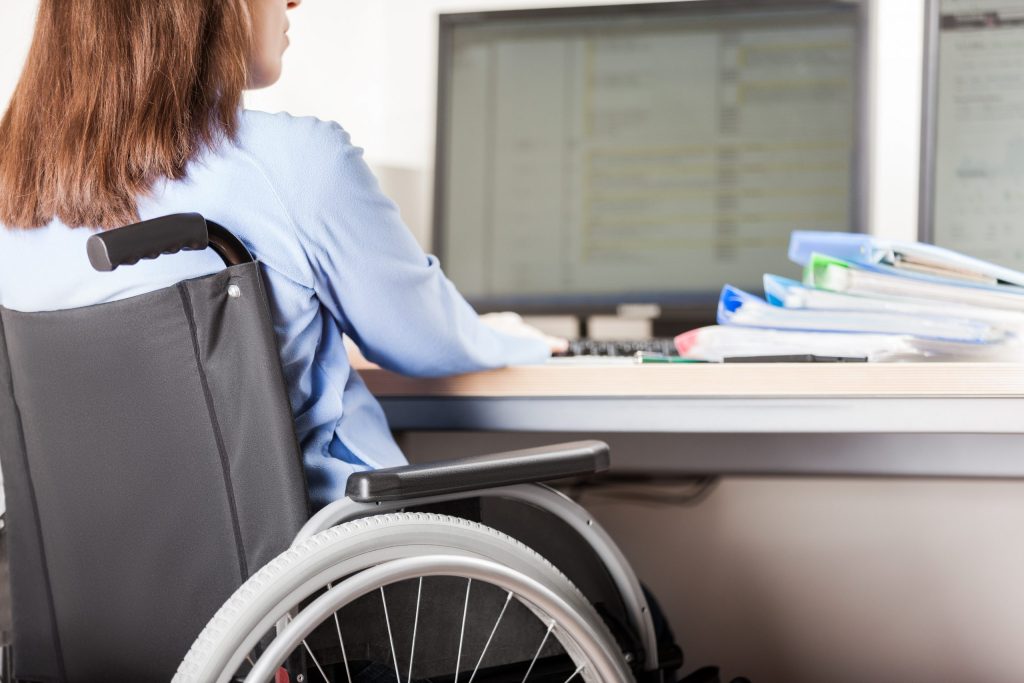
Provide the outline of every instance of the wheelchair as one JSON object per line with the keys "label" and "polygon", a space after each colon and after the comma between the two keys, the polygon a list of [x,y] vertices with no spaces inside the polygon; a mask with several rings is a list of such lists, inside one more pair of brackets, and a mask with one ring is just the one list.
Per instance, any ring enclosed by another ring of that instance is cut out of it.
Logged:
{"label": "wheelchair", "polygon": [[[542,482],[593,475],[609,466],[607,445],[585,442],[353,474],[345,497],[310,516],[301,461],[259,264],[231,232],[197,214],[176,214],[96,235],[88,241],[88,258],[101,272],[190,249],[212,248],[225,262],[223,271],[121,301],[57,312],[26,313],[0,309],[0,455],[6,495],[13,622],[13,669],[8,655],[0,666],[5,682],[168,681],[180,683],[362,681],[658,683],[675,680],[683,655],[666,631],[657,629],[649,600],[621,551],[585,510]],[[718,681],[710,668],[687,680]]]}

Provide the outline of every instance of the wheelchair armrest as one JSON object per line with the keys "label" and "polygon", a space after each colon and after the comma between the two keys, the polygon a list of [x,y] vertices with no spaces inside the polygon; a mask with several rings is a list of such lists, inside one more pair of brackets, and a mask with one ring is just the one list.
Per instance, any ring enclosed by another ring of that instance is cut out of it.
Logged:
{"label": "wheelchair armrest", "polygon": [[350,476],[346,492],[348,497],[357,502],[375,502],[427,497],[519,484],[590,475],[607,470],[610,462],[609,446],[601,441],[581,441],[555,445],[459,459],[428,464],[414,465],[357,473]]}

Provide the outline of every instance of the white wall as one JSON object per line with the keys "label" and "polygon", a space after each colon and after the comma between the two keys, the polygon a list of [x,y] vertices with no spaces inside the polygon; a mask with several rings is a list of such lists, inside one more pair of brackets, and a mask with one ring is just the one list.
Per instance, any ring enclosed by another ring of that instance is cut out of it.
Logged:
{"label": "white wall", "polygon": [[0,55],[0,110],[4,109],[13,92],[32,37],[32,28],[38,4],[37,0],[9,0],[0,3],[0,45],[4,45]]}
{"label": "white wall", "polygon": [[870,117],[872,148],[870,191],[870,229],[873,233],[899,239],[916,239],[917,233],[921,100],[922,95],[924,0],[875,0],[871,17],[872,49],[871,53],[872,109]]}

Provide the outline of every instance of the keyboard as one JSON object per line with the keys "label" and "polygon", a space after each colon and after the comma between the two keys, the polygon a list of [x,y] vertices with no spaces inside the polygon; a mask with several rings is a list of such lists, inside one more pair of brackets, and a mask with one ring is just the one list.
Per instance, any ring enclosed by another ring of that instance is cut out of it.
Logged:
{"label": "keyboard", "polygon": [[568,350],[563,353],[554,354],[554,357],[633,357],[639,352],[672,356],[679,356],[672,338],[657,338],[653,339],[625,341],[601,341],[586,339],[571,341]]}

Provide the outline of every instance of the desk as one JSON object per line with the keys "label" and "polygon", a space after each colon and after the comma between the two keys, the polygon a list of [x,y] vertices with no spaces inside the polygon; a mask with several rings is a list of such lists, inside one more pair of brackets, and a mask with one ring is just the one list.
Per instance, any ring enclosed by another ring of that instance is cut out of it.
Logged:
{"label": "desk", "polygon": [[553,365],[514,368],[442,379],[409,379],[363,364],[360,371],[371,390],[381,401],[393,429],[535,432],[592,437],[640,432],[665,446],[634,458],[618,453],[616,468],[699,474],[828,475],[971,477],[1024,477],[1024,364],[746,364],[622,366]]}

